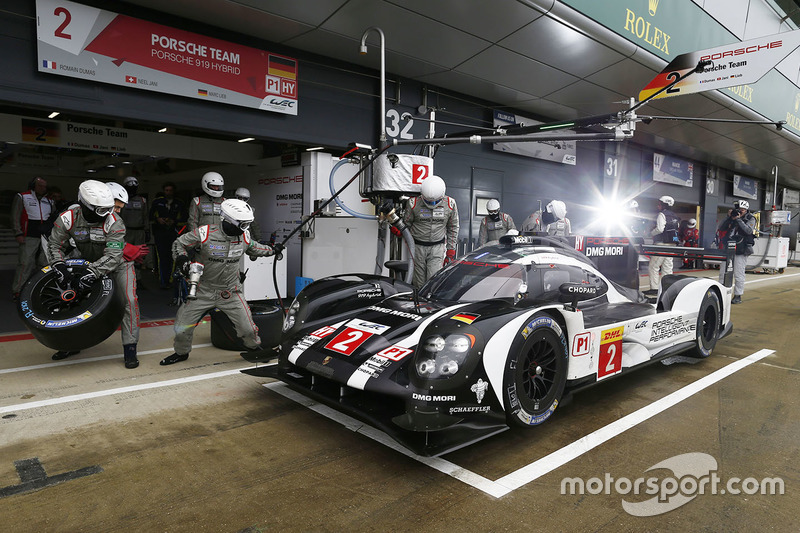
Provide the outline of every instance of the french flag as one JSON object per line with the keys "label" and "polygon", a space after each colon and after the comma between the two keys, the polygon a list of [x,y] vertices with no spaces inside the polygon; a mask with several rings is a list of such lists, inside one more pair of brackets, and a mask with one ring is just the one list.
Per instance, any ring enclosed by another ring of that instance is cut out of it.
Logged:
{"label": "french flag", "polygon": [[44,60],[43,61],[43,67],[45,68],[52,69],[56,69],[56,63],[52,61]]}

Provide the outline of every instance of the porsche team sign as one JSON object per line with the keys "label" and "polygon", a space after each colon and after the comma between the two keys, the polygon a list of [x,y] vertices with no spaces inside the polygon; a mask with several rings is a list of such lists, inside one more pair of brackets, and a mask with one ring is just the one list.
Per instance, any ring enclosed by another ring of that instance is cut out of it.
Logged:
{"label": "porsche team sign", "polygon": [[129,87],[294,115],[298,113],[297,61],[291,58],[63,0],[36,0],[37,14],[38,71]]}

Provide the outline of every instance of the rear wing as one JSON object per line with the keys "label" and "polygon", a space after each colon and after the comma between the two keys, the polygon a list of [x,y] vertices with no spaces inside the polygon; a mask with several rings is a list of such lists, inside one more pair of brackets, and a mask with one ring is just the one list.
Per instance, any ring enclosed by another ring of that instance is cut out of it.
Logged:
{"label": "rear wing", "polygon": [[675,246],[648,245],[642,244],[638,247],[639,254],[651,256],[668,257],[692,260],[697,259],[715,261],[721,261],[720,269],[723,269],[723,284],[727,287],[733,287],[733,258],[735,254],[735,242],[729,242],[728,249],[706,248],[699,248]]}

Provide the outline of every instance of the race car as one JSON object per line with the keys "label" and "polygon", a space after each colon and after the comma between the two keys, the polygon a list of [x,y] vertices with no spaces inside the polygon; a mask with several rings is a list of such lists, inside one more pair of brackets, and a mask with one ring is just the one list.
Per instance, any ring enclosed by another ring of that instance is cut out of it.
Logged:
{"label": "race car", "polygon": [[701,359],[710,355],[718,340],[731,332],[730,307],[732,289],[710,279],[678,275],[664,276],[654,304],[635,289],[623,287],[604,276],[589,258],[559,241],[542,237],[504,236],[497,245],[482,247],[443,269],[417,291],[405,283],[386,277],[362,274],[334,276],[315,281],[299,293],[285,316],[278,366],[244,370],[251,375],[274,375],[292,388],[381,429],[417,454],[432,456],[443,454],[515,426],[534,427],[547,421],[571,393],[681,352]]}

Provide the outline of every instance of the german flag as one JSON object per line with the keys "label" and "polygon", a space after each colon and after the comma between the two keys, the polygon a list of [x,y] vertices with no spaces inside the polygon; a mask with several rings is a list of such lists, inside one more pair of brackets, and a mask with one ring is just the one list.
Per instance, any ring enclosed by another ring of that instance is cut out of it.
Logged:
{"label": "german flag", "polygon": [[268,75],[277,76],[294,80],[297,76],[297,64],[296,60],[280,56],[272,55],[270,54],[268,58]]}
{"label": "german flag", "polygon": [[23,118],[21,126],[22,134],[22,141],[32,143],[55,144],[59,144],[60,140],[60,124],[55,122],[27,119]]}
{"label": "german flag", "polygon": [[463,322],[467,324],[472,324],[480,315],[475,314],[459,313],[460,314],[453,315],[450,319],[457,320]]}
{"label": "german flag", "polygon": [[199,89],[198,88],[197,93],[199,96],[206,96],[208,95],[208,91],[205,89]]}

